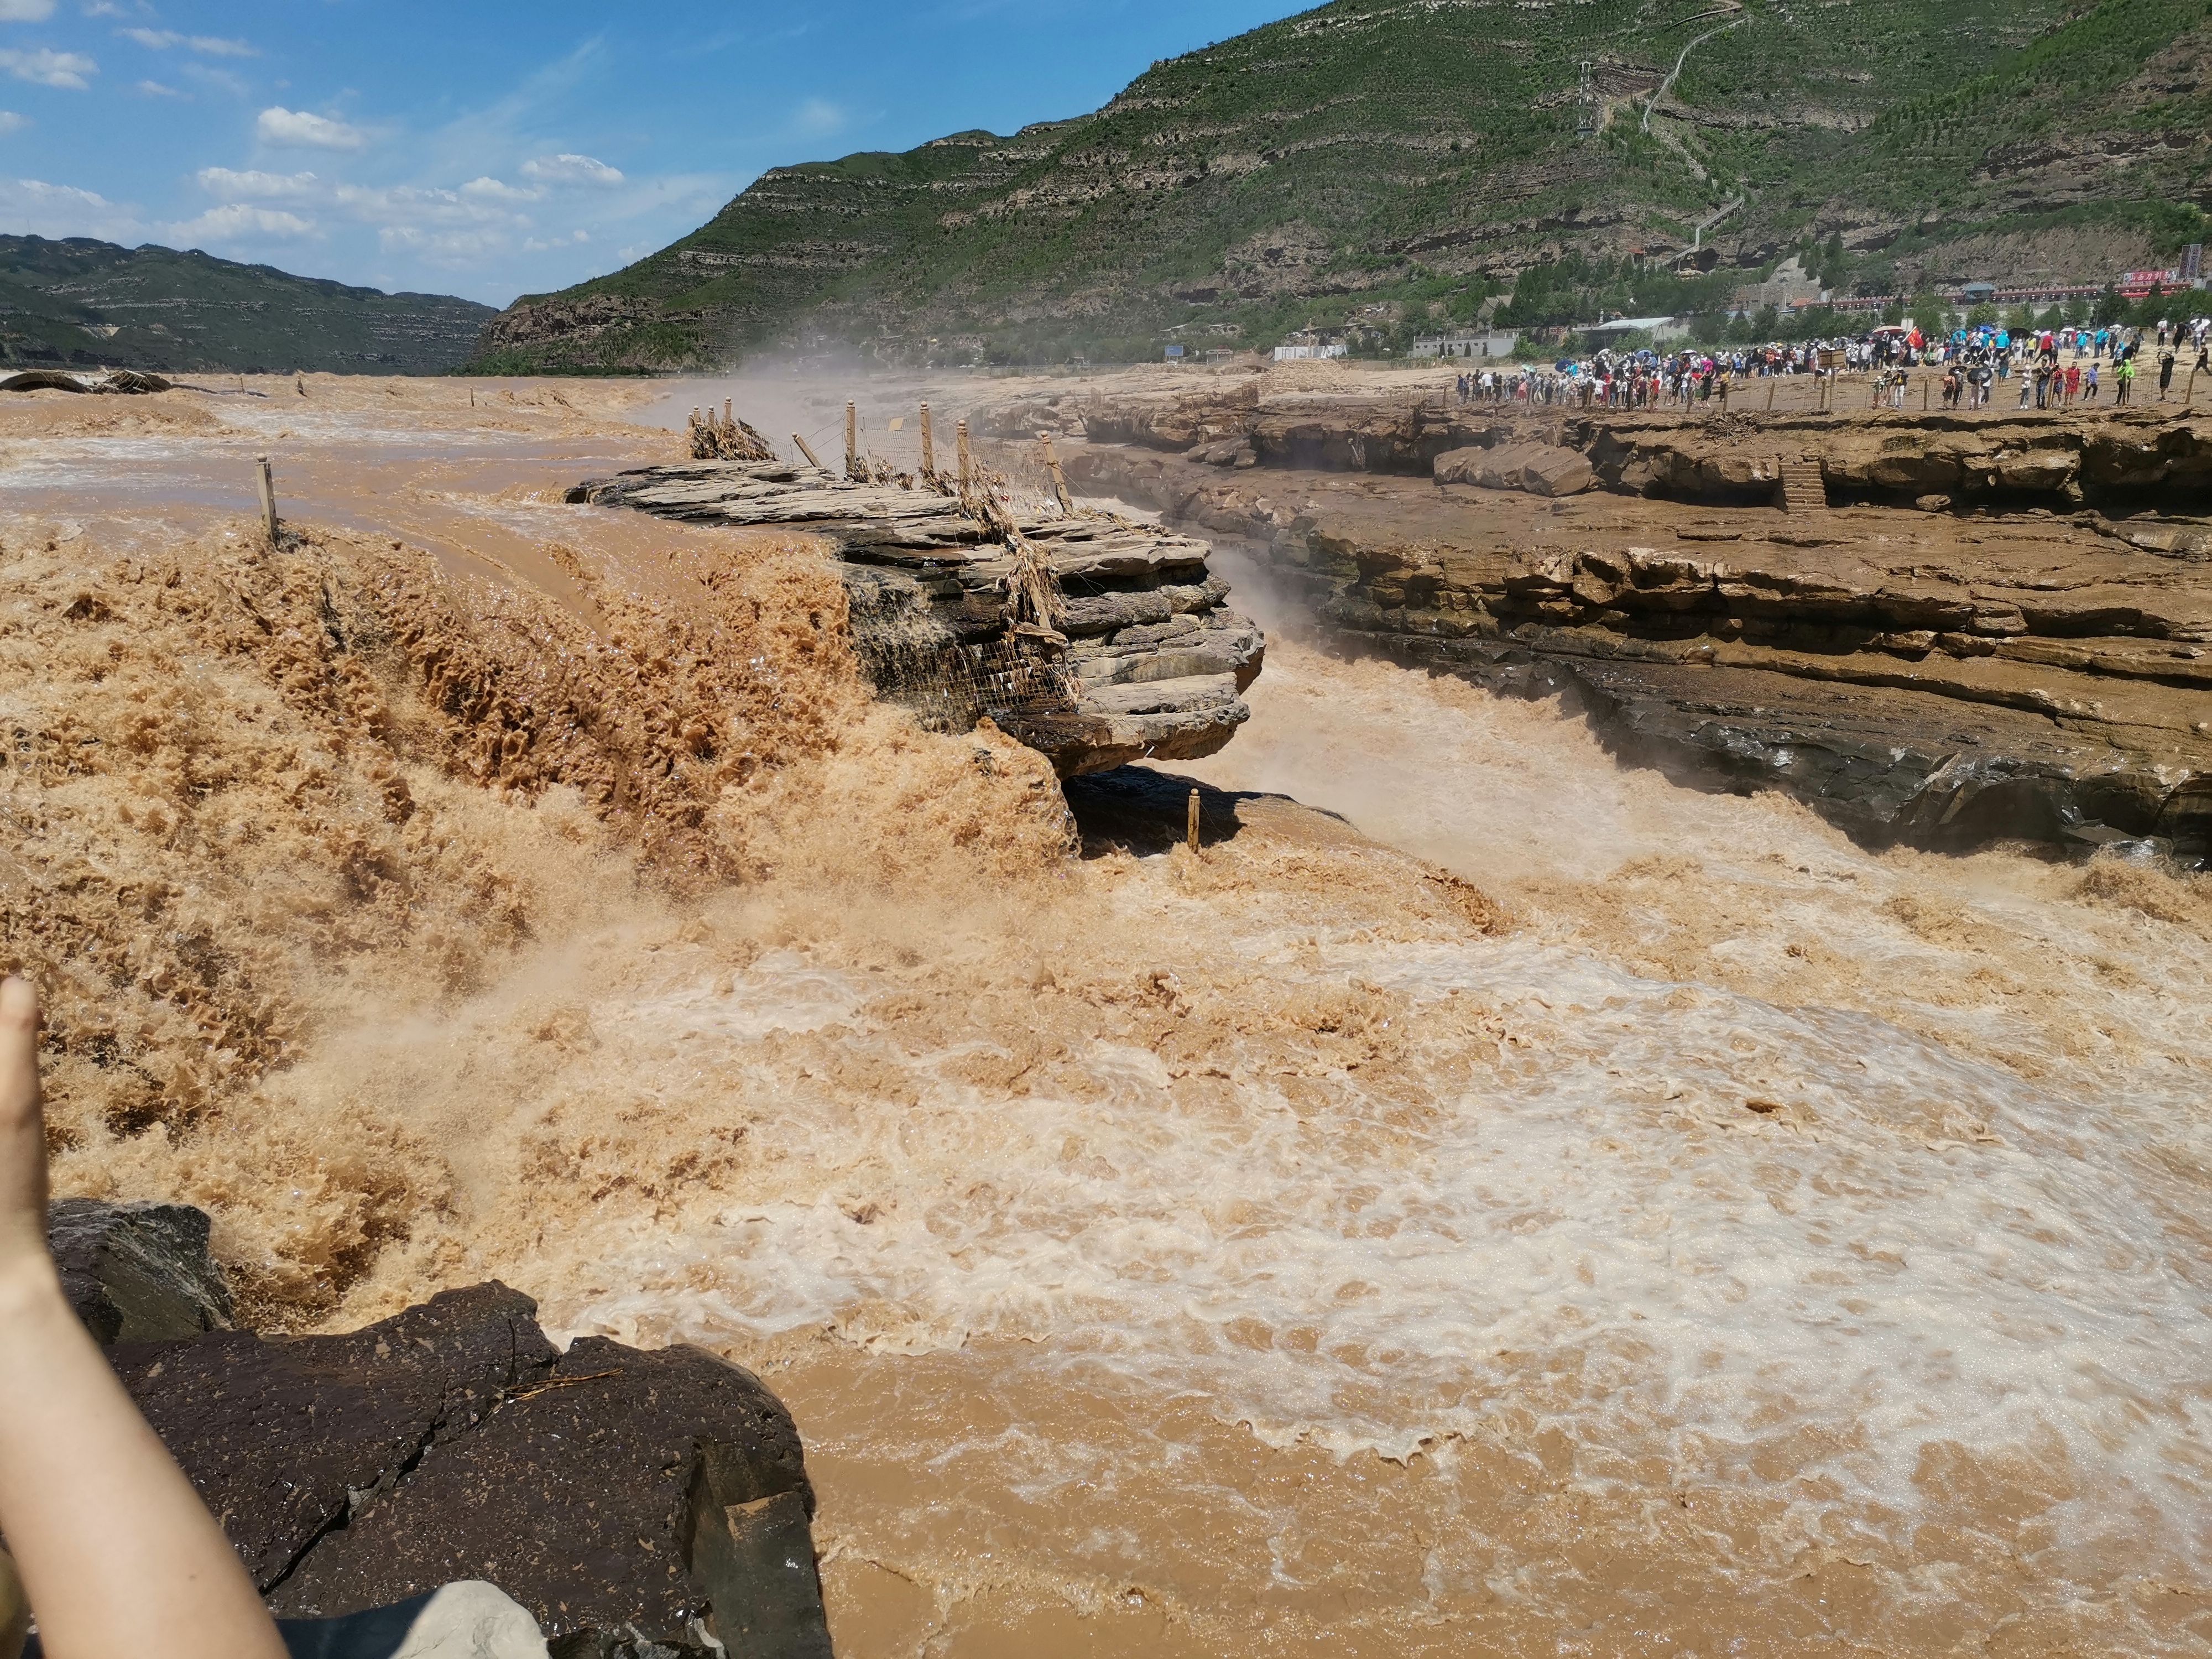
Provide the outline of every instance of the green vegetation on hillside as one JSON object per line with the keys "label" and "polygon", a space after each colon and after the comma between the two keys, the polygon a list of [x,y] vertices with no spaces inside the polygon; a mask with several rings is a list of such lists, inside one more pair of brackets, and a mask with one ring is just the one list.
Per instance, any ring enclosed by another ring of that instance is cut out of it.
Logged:
{"label": "green vegetation on hillside", "polygon": [[84,238],[58,241],[31,236],[0,236],[0,364],[9,368],[119,366],[162,372],[333,372],[431,374],[450,371],[467,357],[494,308],[451,296],[389,294],[152,246],[132,250]]}
{"label": "green vegetation on hillside", "polygon": [[[1099,112],[1001,137],[964,132],[901,155],[868,154],[772,171],[674,247],[580,288],[521,301],[488,328],[477,369],[597,372],[711,366],[766,347],[951,362],[1151,357],[1164,343],[1268,345],[1304,327],[1340,329],[1376,350],[1486,317],[1523,326],[1595,320],[1597,312],[1712,312],[1735,287],[1793,252],[1838,283],[1929,281],[1948,248],[2074,211],[2101,229],[2050,244],[2076,280],[2104,280],[2100,246],[2168,252],[2201,229],[2212,159],[2212,0],[1862,0],[1812,7],[1798,0],[1468,0],[1421,5],[1342,0],[1154,67]],[[1702,258],[1682,261],[1703,225]]]}

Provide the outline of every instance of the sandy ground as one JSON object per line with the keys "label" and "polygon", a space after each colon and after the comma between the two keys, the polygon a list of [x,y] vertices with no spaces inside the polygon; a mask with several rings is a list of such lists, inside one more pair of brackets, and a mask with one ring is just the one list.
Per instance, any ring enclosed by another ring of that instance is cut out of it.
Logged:
{"label": "sandy ground", "polygon": [[[202,1202],[259,1318],[342,1328],[444,1285],[497,1275],[538,1297],[553,1328],[702,1342],[764,1371],[806,1433],[833,1621],[846,1654],[2199,1652],[2212,1637],[2206,1341],[2212,907],[2204,884],[2148,866],[1866,854],[1786,802],[1703,797],[1615,767],[1571,720],[1278,638],[1247,732],[1209,763],[1208,843],[1197,855],[1077,826],[1037,757],[991,732],[936,737],[867,700],[842,645],[842,589],[816,549],[562,506],[580,475],[667,458],[695,386],[309,380],[107,410],[51,393],[0,407],[8,814],[7,950],[50,986],[59,1188]],[[290,539],[256,544],[250,461],[275,454]],[[757,413],[842,419],[842,388],[797,388]],[[877,385],[870,419],[931,395],[956,409],[966,388]],[[1236,792],[1285,790],[1342,818]]]}

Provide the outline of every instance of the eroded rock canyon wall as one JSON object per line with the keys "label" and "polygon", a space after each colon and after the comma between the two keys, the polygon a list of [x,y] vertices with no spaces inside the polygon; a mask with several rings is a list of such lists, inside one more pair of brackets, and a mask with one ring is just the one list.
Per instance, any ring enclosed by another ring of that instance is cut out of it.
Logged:
{"label": "eroded rock canyon wall", "polygon": [[1869,842],[1960,847],[2002,837],[2077,843],[2148,837],[2197,856],[2212,834],[2212,416],[2161,412],[1927,414],[1851,409],[1864,388],[1837,387],[1838,413],[1772,414],[1744,408],[1764,387],[1740,388],[1735,414],[1444,407],[1404,394],[1265,392],[1249,381],[1220,392],[1006,404],[979,422],[1003,441],[1055,431],[1079,489],[1156,507],[1173,521],[1246,540],[1331,641],[1522,695],[1565,694],[1582,704],[1619,753],[1729,788],[1783,787]]}

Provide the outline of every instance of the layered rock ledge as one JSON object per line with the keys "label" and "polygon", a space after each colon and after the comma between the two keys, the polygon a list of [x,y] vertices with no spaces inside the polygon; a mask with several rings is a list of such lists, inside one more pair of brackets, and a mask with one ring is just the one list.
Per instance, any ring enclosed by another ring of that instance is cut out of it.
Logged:
{"label": "layered rock ledge", "polygon": [[1702,416],[1464,410],[1336,394],[1263,400],[1249,386],[1228,396],[1009,407],[980,417],[987,432],[1060,431],[1068,477],[1085,492],[1153,507],[1173,521],[1241,538],[1305,604],[1324,638],[1516,694],[1571,697],[1621,754],[1711,787],[1786,789],[1865,841],[1959,848],[2002,837],[2083,844],[2144,838],[2198,858],[2212,841],[2212,419],[2147,410],[2099,415],[1749,414]]}
{"label": "layered rock ledge", "polygon": [[1019,628],[1011,608],[1017,562],[1003,532],[938,489],[850,480],[791,463],[708,461],[641,470],[580,485],[570,501],[635,508],[672,519],[811,533],[827,540],[841,559],[856,647],[880,695],[913,705],[951,729],[965,729],[985,716],[1049,757],[1062,776],[1104,770],[1141,758],[1195,758],[1218,751],[1250,714],[1241,696],[1261,671],[1265,645],[1259,629],[1226,606],[1227,587],[1209,573],[1206,543],[1103,513],[1012,512],[1014,531],[1043,556],[1065,604],[1064,641]]}
{"label": "layered rock ledge", "polygon": [[1175,455],[1210,465],[1436,477],[1439,460],[1455,453],[1534,444],[1578,453],[1590,467],[1580,487],[1728,506],[1771,506],[1782,465],[1817,464],[1831,503],[2059,508],[2088,505],[2111,513],[2212,510],[2212,409],[2076,405],[2071,411],[1869,410],[1863,386],[1842,383],[1833,413],[1759,410],[1766,381],[1739,386],[1732,412],[1455,405],[1412,393],[1319,392],[1267,393],[1250,380],[1224,392],[1012,402],[978,410],[975,424],[985,435],[1013,440],[1046,431]]}

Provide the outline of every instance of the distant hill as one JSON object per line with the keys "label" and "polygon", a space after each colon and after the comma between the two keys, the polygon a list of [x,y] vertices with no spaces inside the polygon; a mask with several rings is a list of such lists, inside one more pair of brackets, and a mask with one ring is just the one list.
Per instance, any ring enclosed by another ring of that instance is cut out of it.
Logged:
{"label": "distant hill", "polygon": [[150,245],[133,249],[91,240],[0,235],[0,362],[10,368],[117,365],[166,372],[289,371],[427,374],[451,371],[469,356],[494,308],[452,296],[386,293]]}
{"label": "distant hill", "polygon": [[[1906,291],[1936,278],[2051,275],[2092,281],[2202,239],[2212,192],[2212,6],[2201,0],[1342,0],[1153,67],[1100,112],[999,137],[982,132],[767,173],[699,231],[621,272],[514,305],[487,329],[477,368],[592,371],[712,366],[764,345],[848,345],[891,358],[1149,356],[1170,327],[1193,343],[1267,343],[1303,324],[1366,321],[1396,334],[1475,316],[1531,266],[1547,263],[1547,308],[1639,311],[1695,306],[1790,255],[1865,292]],[[1686,285],[1664,268],[1694,241],[1714,276]]]}

